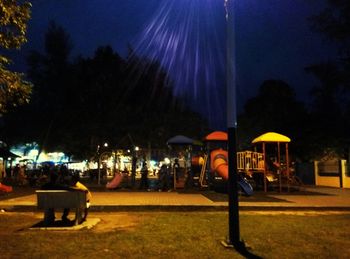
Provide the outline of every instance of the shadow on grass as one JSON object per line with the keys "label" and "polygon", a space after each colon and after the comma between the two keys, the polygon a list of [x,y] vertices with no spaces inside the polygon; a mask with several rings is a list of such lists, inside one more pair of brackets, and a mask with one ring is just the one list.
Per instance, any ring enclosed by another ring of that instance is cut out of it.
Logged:
{"label": "shadow on grass", "polygon": [[67,220],[69,221],[64,220],[66,221],[61,220],[57,220],[50,224],[46,224],[44,221],[39,221],[41,222],[37,223],[31,227],[32,229],[41,228],[67,228],[75,226],[75,222],[73,221]]}
{"label": "shadow on grass", "polygon": [[[254,195],[247,197],[243,196],[239,196],[239,201],[242,202],[288,202],[288,201],[274,197],[269,196],[265,194],[254,194]],[[208,199],[214,202],[228,202],[228,195],[224,193],[210,192],[202,193],[202,195],[206,197]]]}
{"label": "shadow on grass", "polygon": [[253,253],[247,249],[244,245],[243,247],[237,248],[236,249],[237,252],[246,258],[256,259],[260,259],[263,258]]}
{"label": "shadow on grass", "polygon": [[[266,193],[262,191],[257,191],[251,196],[246,196],[240,195],[239,197],[239,201],[242,202],[290,202],[284,199],[278,197],[281,196],[287,196],[291,195],[296,196],[294,195],[301,196],[335,196],[332,194],[322,193],[318,192],[304,191],[298,191],[282,192],[270,191]],[[214,202],[227,202],[228,198],[227,193],[226,193],[210,191],[208,192],[202,192],[201,194],[210,200]]]}
{"label": "shadow on grass", "polygon": [[258,259],[263,258],[253,253],[251,248],[247,246],[246,245],[244,241],[241,241],[234,245],[231,242],[227,241],[222,241],[221,244],[226,248],[233,249],[241,255],[245,257],[246,258]]}

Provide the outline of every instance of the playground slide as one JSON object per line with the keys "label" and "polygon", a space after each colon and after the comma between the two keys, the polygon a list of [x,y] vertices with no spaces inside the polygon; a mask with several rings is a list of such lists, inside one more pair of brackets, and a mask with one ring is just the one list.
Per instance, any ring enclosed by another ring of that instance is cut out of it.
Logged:
{"label": "playground slide", "polygon": [[9,193],[13,191],[13,190],[12,186],[8,186],[1,183],[0,184],[0,192],[2,192]]}
{"label": "playground slide", "polygon": [[191,164],[194,166],[203,166],[204,162],[204,158],[201,156],[193,156],[192,159]]}
{"label": "playground slide", "polygon": [[123,178],[123,175],[119,173],[117,173],[113,179],[112,180],[112,181],[107,183],[106,186],[107,189],[113,189],[118,187],[121,182]]}
{"label": "playground slide", "polygon": [[[211,152],[211,170],[215,172],[225,180],[228,180],[228,155],[227,151],[220,149]],[[244,178],[240,176],[238,178],[238,184],[244,194],[249,196],[253,194],[253,189],[251,185],[247,182],[245,178]]]}

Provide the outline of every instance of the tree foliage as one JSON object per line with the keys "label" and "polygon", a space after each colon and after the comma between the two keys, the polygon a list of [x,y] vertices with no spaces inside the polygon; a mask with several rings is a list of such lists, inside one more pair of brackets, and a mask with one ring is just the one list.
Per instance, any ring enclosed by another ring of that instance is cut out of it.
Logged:
{"label": "tree foliage", "polygon": [[333,41],[339,45],[339,51],[340,55],[347,59],[349,63],[350,51],[350,2],[347,0],[327,0],[329,6],[320,13],[320,14],[310,17],[311,25],[314,30],[319,32],[325,36],[329,40]]}
{"label": "tree foliage", "polygon": [[264,133],[272,131],[284,134],[293,139],[295,150],[298,155],[302,155],[297,147],[303,144],[298,141],[302,138],[302,131],[300,125],[305,123],[306,119],[307,113],[303,103],[297,101],[294,90],[286,83],[280,80],[266,80],[261,85],[257,96],[250,99],[245,104],[243,113],[239,116],[239,136],[241,149],[249,148],[251,140]]}
{"label": "tree foliage", "polygon": [[[32,100],[30,104],[13,113],[6,116],[6,128],[4,132],[8,138],[12,139],[11,143],[36,141],[44,151],[60,150],[77,158],[90,158],[96,151],[97,146],[107,142],[111,148],[129,148],[133,143],[125,142],[126,136],[132,136],[133,142],[140,146],[165,147],[166,140],[174,135],[181,134],[197,137],[202,136],[206,123],[199,115],[191,111],[185,104],[182,98],[173,95],[171,82],[166,73],[159,64],[138,56],[131,49],[128,58],[122,58],[109,46],[98,47],[92,57],[78,57],[72,61],[70,57],[71,42],[68,34],[58,25],[51,23],[45,36],[45,53],[33,52],[28,56],[28,75],[34,84]],[[28,126],[24,129],[16,126],[19,119]]]}
{"label": "tree foliage", "polygon": [[[11,0],[0,0],[0,48],[7,49],[19,49],[22,44],[26,42],[26,37],[27,23],[30,18],[30,10],[31,6],[29,2],[20,3],[19,1]],[[0,54],[0,115],[1,115],[7,112],[11,109],[18,106],[29,102],[31,90],[31,84],[24,79],[24,74],[10,71],[7,67],[11,62],[10,59]]]}
{"label": "tree foliage", "polygon": [[327,39],[335,44],[338,48],[338,59],[311,65],[305,69],[319,80],[319,85],[315,85],[311,93],[313,97],[311,119],[318,132],[311,137],[315,138],[318,134],[318,146],[319,150],[329,150],[341,157],[345,158],[349,157],[350,143],[350,135],[347,129],[350,127],[349,115],[350,113],[350,2],[346,0],[328,0],[328,7],[319,14],[312,17],[310,19],[312,29],[320,33]]}

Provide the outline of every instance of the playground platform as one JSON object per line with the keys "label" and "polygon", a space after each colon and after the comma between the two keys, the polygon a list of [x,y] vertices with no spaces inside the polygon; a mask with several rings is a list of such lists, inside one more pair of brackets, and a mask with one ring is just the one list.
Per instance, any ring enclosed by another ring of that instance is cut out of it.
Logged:
{"label": "playground platform", "polygon": [[[109,191],[99,188],[91,187],[92,195],[92,202],[91,211],[158,211],[224,211],[228,209],[227,194],[217,193],[213,191],[203,190],[181,190],[169,192],[147,191],[143,191],[124,189],[120,189]],[[303,187],[299,191],[285,192],[280,193],[276,192],[255,192],[253,196],[247,197],[239,196],[239,208],[246,211],[273,210],[277,211],[282,210],[317,210],[350,211],[350,189],[309,186],[311,187]],[[6,211],[37,211],[36,195],[34,189],[28,189],[24,191],[18,188],[14,188],[14,192],[5,196],[0,196],[0,209]]]}

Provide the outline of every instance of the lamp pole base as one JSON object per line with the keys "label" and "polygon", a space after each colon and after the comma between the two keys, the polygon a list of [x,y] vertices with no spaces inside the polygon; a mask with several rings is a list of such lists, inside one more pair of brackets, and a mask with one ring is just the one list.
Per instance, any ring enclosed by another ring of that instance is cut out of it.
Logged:
{"label": "lamp pole base", "polygon": [[236,250],[251,250],[252,248],[251,246],[247,244],[244,240],[238,241],[237,244],[233,244],[229,239],[225,239],[220,242],[222,246],[224,246],[226,248],[236,248]]}
{"label": "lamp pole base", "polygon": [[220,242],[223,247],[230,249],[234,249],[240,254],[246,258],[256,258],[260,259],[263,258],[259,256],[252,253],[252,248],[243,241],[239,241],[235,244],[234,244],[229,240],[227,239]]}
{"label": "lamp pole base", "polygon": [[223,247],[228,248],[234,248],[233,244],[229,241],[225,240],[223,240],[220,242]]}

